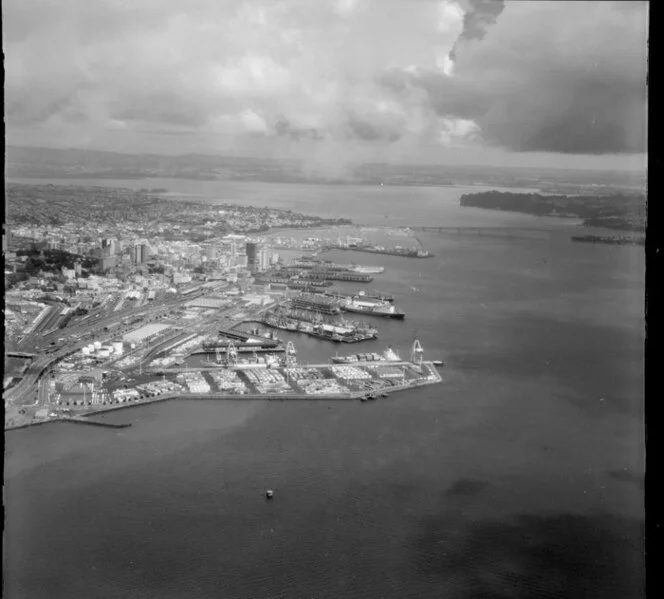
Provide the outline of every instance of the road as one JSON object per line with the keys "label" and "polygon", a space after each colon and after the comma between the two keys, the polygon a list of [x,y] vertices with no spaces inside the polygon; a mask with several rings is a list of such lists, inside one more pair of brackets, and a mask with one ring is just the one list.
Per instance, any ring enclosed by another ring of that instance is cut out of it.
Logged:
{"label": "road", "polygon": [[[200,291],[200,295],[177,296],[169,298],[158,304],[150,304],[109,316],[100,317],[100,312],[106,312],[105,308],[92,314],[83,321],[79,321],[64,329],[59,329],[43,336],[30,335],[21,342],[19,349],[24,352],[38,354],[37,358],[27,369],[21,381],[5,393],[5,400],[21,406],[38,399],[39,390],[35,388],[41,376],[50,366],[88,344],[90,335],[96,336],[96,340],[103,343],[123,333],[136,328],[136,324],[120,326],[105,332],[104,327],[118,322],[121,318],[142,316],[144,324],[165,316],[175,307],[205,293]],[[64,337],[71,340],[73,336],[79,337],[74,341],[65,342],[66,346],[56,349],[58,345],[51,345],[51,341],[57,343],[57,339]]]}

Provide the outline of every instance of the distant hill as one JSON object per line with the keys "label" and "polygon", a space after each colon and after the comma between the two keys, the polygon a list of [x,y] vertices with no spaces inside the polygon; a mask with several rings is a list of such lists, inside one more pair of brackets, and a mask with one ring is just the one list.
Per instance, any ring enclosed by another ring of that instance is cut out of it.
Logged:
{"label": "distant hill", "polygon": [[516,212],[544,216],[569,216],[583,219],[585,226],[600,227],[637,232],[645,231],[646,207],[646,194],[641,192],[586,196],[545,195],[528,193],[518,193],[494,191],[486,192],[462,195],[460,199],[461,206]]}
{"label": "distant hill", "polygon": [[6,177],[11,178],[172,178],[210,180],[227,180],[308,183],[425,186],[472,185],[536,189],[543,193],[600,195],[621,190],[639,190],[645,187],[645,174],[623,171],[598,171],[543,168],[515,168],[480,166],[457,166],[438,164],[401,165],[374,163],[357,165],[341,175],[327,175],[319,170],[308,169],[306,163],[292,160],[189,154],[176,156],[153,154],[128,154],[106,151],[6,146]]}

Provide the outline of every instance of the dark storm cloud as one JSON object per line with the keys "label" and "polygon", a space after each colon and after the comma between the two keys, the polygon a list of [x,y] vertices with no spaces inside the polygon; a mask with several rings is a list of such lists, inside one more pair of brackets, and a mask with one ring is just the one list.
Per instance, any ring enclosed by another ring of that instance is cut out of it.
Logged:
{"label": "dark storm cloud", "polygon": [[463,19],[463,29],[459,38],[450,53],[450,59],[455,59],[458,46],[468,40],[481,40],[485,35],[489,27],[494,24],[504,8],[504,0],[467,0],[467,10]]}
{"label": "dark storm cloud", "polygon": [[482,41],[477,41],[482,27],[474,29],[475,40],[468,43],[456,61],[454,75],[449,77],[431,70],[413,73],[393,71],[382,77],[381,84],[397,95],[414,86],[426,90],[430,106],[441,116],[472,120],[478,124],[486,143],[515,151],[584,154],[639,153],[645,151],[646,129],[646,27],[644,11],[610,3],[519,2],[510,4]]}
{"label": "dark storm cloud", "polygon": [[313,146],[330,146],[322,155],[327,160],[335,152],[343,156],[381,149],[430,158],[443,147],[468,147],[493,153],[510,150],[595,153],[643,151],[645,136],[645,51],[647,4],[634,2],[504,2],[500,0],[321,0],[313,3],[300,0],[192,0],[186,3],[164,0],[7,0],[4,4],[6,123],[27,138],[107,139],[107,130],[145,148],[155,143],[150,133],[191,131],[191,146],[241,147],[246,135],[261,152],[272,142],[309,156]]}

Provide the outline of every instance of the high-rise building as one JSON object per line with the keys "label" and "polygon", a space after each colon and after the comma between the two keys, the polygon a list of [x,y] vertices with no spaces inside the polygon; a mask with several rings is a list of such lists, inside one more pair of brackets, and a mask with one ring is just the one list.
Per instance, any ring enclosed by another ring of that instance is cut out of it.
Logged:
{"label": "high-rise building", "polygon": [[116,251],[116,244],[114,239],[102,239],[102,255],[107,256],[111,256],[115,255]]}
{"label": "high-rise building", "polygon": [[259,265],[258,262],[258,244],[251,242],[247,242],[246,245],[247,267],[252,272],[256,271]]}
{"label": "high-rise building", "polygon": [[259,251],[259,271],[263,272],[269,269],[270,263],[269,258],[269,254],[267,248],[261,247]]}
{"label": "high-rise building", "polygon": [[137,264],[142,264],[146,262],[148,256],[147,247],[145,244],[141,244],[134,247],[134,262]]}
{"label": "high-rise building", "polygon": [[216,244],[212,244],[208,247],[207,252],[207,260],[210,261],[215,261],[216,259]]}

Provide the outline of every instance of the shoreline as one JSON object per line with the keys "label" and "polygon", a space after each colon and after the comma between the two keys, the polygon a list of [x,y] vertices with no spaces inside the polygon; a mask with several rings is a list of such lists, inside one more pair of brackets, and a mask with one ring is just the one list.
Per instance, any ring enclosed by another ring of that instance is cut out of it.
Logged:
{"label": "shoreline", "polygon": [[361,400],[371,394],[381,395],[384,393],[388,395],[410,389],[441,383],[443,379],[436,366],[432,362],[426,361],[422,363],[428,366],[433,378],[414,379],[403,385],[397,385],[375,390],[367,390],[344,393],[317,394],[295,393],[273,394],[246,394],[242,395],[221,393],[191,394],[179,393],[165,395],[135,402],[98,407],[84,413],[72,415],[61,415],[52,418],[5,427],[5,432],[41,425],[60,422],[94,425],[112,428],[127,428],[132,423],[119,425],[91,420],[87,420],[88,417],[146,405],[175,400],[182,401],[306,401],[356,401]]}

